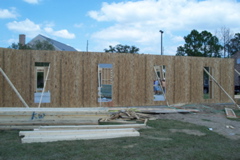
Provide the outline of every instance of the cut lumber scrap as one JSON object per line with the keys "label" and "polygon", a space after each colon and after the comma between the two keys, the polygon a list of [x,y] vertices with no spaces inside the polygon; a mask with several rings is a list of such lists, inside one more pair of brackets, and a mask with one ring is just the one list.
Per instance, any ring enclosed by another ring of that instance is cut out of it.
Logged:
{"label": "cut lumber scrap", "polygon": [[41,130],[76,130],[93,129],[109,129],[126,128],[145,128],[146,126],[146,124],[123,124],[121,125],[73,125],[57,126],[41,126],[38,128],[34,129],[34,131]]}
{"label": "cut lumber scrap", "polygon": [[232,109],[228,108],[225,108],[225,111],[227,118],[237,118],[235,113]]}
{"label": "cut lumber scrap", "polygon": [[[87,133],[79,134],[78,133],[69,135],[64,134],[56,135],[43,135],[29,136],[25,136],[25,137],[21,139],[22,143],[32,143],[47,142],[62,141],[81,140],[100,139],[118,138],[123,137],[133,137],[140,136],[140,133],[134,129],[131,129],[131,132],[130,130],[126,131],[125,130],[114,132],[101,132],[103,133],[98,132],[91,134]],[[58,133],[60,132],[58,131],[57,131]],[[88,132],[90,131],[89,129]],[[31,131],[34,132],[36,131]]]}

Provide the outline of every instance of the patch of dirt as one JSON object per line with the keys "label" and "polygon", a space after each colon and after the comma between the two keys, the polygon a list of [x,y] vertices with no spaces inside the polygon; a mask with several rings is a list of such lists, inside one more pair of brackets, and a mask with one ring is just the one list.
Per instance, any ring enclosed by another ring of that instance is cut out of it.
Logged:
{"label": "patch of dirt", "polygon": [[[182,114],[178,113],[170,114],[161,114],[156,118],[161,119],[171,119],[190,123],[198,125],[205,126],[206,128],[207,129],[222,135],[230,139],[236,140],[240,139],[240,121],[230,120],[232,119],[227,119],[224,110],[224,108],[228,108],[237,109],[234,105],[212,104],[191,104],[187,105],[185,105],[178,108],[181,109],[197,109],[201,112],[197,113],[192,113]],[[192,131],[181,130],[185,133],[191,134]]]}

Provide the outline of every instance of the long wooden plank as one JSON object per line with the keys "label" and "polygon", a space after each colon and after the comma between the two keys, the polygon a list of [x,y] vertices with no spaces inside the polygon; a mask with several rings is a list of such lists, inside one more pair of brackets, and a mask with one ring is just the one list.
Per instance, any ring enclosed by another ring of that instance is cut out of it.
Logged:
{"label": "long wooden plank", "polygon": [[78,130],[43,130],[25,131],[21,131],[19,132],[19,136],[31,137],[38,136],[55,136],[66,135],[64,136],[71,135],[78,135],[80,134],[85,135],[92,134],[96,134],[107,133],[105,134],[111,133],[128,132],[133,132],[136,130],[133,128],[122,128],[118,129],[96,129]]}
{"label": "long wooden plank", "polygon": [[6,111],[10,110],[15,111],[32,111],[30,110],[37,111],[84,111],[93,112],[97,111],[99,112],[103,111],[104,112],[108,111],[108,108],[106,107],[92,107],[76,108],[30,108],[14,107],[0,107],[0,112],[1,110]]}
{"label": "long wooden plank", "polygon": [[20,130],[20,129],[23,130],[28,130],[35,129],[39,128],[40,125],[0,125],[0,130],[14,130],[12,129],[17,130],[15,129]]}
{"label": "long wooden plank", "polygon": [[45,125],[96,125],[98,124],[98,120],[94,120],[90,119],[92,120],[84,120],[68,121],[46,121],[30,122],[18,122],[12,121],[14,122],[8,122],[0,123],[0,126],[7,126],[11,125],[16,126],[34,125],[38,126]]}
{"label": "long wooden plank", "polygon": [[32,143],[47,142],[64,141],[81,140],[101,139],[117,138],[124,137],[133,137],[140,136],[140,133],[137,131],[133,131],[135,132],[125,132],[111,133],[105,134],[107,133],[90,134],[84,135],[77,135],[59,136],[48,136],[40,137],[42,136],[36,137],[25,137],[21,139],[22,143]]}
{"label": "long wooden plank", "polygon": [[146,124],[125,124],[121,125],[86,125],[70,126],[71,125],[63,126],[41,126],[38,128],[33,130],[67,130],[72,129],[76,130],[91,129],[109,129],[126,128],[142,128],[146,127]]}
{"label": "long wooden plank", "polygon": [[3,115],[30,115],[34,113],[34,112],[39,113],[50,115],[52,116],[55,115],[59,116],[60,115],[108,115],[108,108],[27,108],[29,109],[23,108],[0,108],[0,116]]}

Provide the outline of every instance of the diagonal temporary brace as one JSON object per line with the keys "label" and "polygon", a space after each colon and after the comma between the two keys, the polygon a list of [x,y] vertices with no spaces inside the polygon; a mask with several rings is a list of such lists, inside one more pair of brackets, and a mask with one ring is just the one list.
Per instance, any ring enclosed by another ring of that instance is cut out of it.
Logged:
{"label": "diagonal temporary brace", "polygon": [[0,71],[3,75],[9,84],[15,92],[22,102],[26,108],[30,108],[29,107],[25,101],[17,90],[12,83],[8,77],[2,69],[0,66]]}
{"label": "diagonal temporary brace", "polygon": [[239,76],[240,74],[235,68],[235,71]]}
{"label": "diagonal temporary brace", "polygon": [[39,108],[40,108],[42,101],[43,96],[47,82],[50,68],[50,63],[48,69],[46,79],[44,82],[44,86],[41,94],[40,101],[38,107]]}
{"label": "diagonal temporary brace", "polygon": [[240,108],[239,106],[233,99],[224,89],[215,79],[205,68],[203,68],[204,70],[209,76],[221,89],[230,99],[240,110]]}

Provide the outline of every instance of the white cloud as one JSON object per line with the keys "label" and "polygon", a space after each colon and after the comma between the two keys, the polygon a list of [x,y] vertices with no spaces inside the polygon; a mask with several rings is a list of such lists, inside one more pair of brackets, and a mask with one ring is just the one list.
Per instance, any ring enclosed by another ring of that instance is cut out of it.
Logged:
{"label": "white cloud", "polygon": [[11,8],[11,10],[5,9],[0,9],[0,19],[13,18],[17,18],[18,15],[15,10],[17,10],[15,8]]}
{"label": "white cloud", "polygon": [[9,22],[7,25],[8,29],[11,30],[19,32],[25,33],[40,32],[41,30],[40,25],[36,24],[30,20],[29,19],[25,19],[27,20],[16,22],[18,21]]}
{"label": "white cloud", "polygon": [[54,36],[68,39],[72,39],[75,38],[75,34],[71,33],[69,33],[69,31],[65,29],[56,31],[54,31],[52,27],[55,25],[51,22],[51,23],[44,22],[46,23],[40,24],[36,24],[30,20],[29,19],[25,19],[27,20],[16,22],[18,21],[9,22],[7,25],[8,29],[11,30],[21,33],[25,34],[29,37],[32,38],[37,35],[40,34],[48,34]]}
{"label": "white cloud", "polygon": [[58,37],[69,39],[74,39],[75,38],[75,34],[71,33],[69,33],[69,31],[65,29],[57,31],[54,31],[52,28],[48,27],[47,27],[43,29],[45,30],[45,31],[50,34]]}
{"label": "white cloud", "polygon": [[25,2],[32,4],[37,4],[41,1],[39,0],[22,0]]}
{"label": "white cloud", "polygon": [[[191,27],[198,27],[198,25],[205,25],[210,26],[217,23],[218,24],[231,21],[232,23],[238,21],[240,14],[240,3],[232,0],[227,0],[223,1],[217,0],[208,0],[204,1],[188,0],[161,0],[157,1],[153,0],[141,0],[143,1],[132,2],[110,3],[112,4],[103,3],[102,8],[98,11],[90,11],[88,14],[90,17],[98,21],[112,21],[118,23],[130,24],[132,23],[147,26],[157,25],[165,28],[177,30],[182,29],[189,25]],[[240,24],[240,22],[236,23]]]}
{"label": "white cloud", "polygon": [[202,1],[192,0],[141,0],[136,2],[130,1],[126,1],[118,3],[103,3],[101,9],[97,11],[89,11],[88,15],[97,21],[101,22],[113,22],[113,25],[98,31],[92,35],[92,38],[99,41],[103,40],[107,42],[112,40],[121,42],[126,41],[141,45],[144,48],[148,48],[149,45],[158,45],[159,41],[159,29],[164,30],[165,40],[172,41],[174,47],[178,43],[182,43],[183,41],[182,37],[186,35],[172,36],[172,33],[176,33],[180,31],[189,32],[194,29],[213,31],[220,27],[225,26],[236,29],[236,28],[240,29],[240,23],[239,19],[240,15],[240,2],[233,0],[206,0]]}

